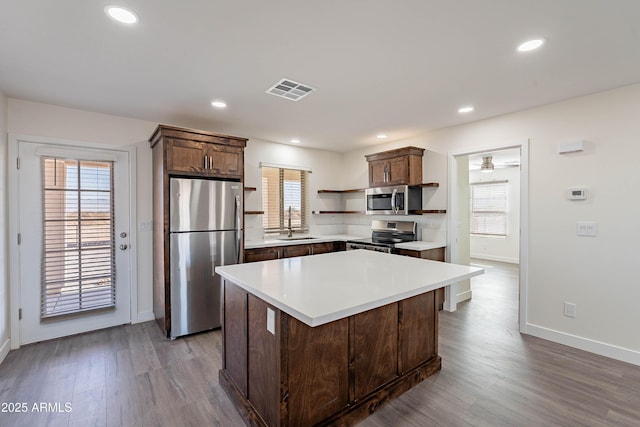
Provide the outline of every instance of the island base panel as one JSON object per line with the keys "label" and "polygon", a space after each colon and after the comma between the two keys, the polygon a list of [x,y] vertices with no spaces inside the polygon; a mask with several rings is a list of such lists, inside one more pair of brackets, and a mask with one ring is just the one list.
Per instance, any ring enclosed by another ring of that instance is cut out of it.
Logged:
{"label": "island base panel", "polygon": [[[380,405],[397,397],[429,376],[441,369],[441,360],[437,353],[437,299],[434,291],[423,294],[316,327],[310,327],[233,284],[225,279],[225,306],[224,333],[237,335],[223,337],[225,366],[220,372],[220,384],[248,424],[257,426],[336,425],[343,426],[352,425],[374,412]],[[267,311],[272,311],[276,330],[267,331]]]}

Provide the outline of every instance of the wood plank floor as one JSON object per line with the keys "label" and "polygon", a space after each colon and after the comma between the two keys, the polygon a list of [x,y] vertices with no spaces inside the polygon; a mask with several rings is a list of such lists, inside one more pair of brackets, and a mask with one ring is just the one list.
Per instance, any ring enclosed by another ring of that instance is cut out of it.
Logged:
{"label": "wood plank floor", "polygon": [[[460,304],[456,313],[441,312],[439,350],[443,360],[443,370],[358,424],[363,427],[390,426],[640,426],[640,367],[519,334],[517,322],[517,266],[477,260],[487,267],[485,275],[472,279],[473,300]],[[11,352],[0,366],[0,404],[27,402],[27,413],[0,413],[0,426],[242,426],[243,422],[218,384],[218,371],[221,365],[221,333],[215,331],[171,341],[164,339],[154,321],[142,324],[129,325],[27,346]],[[49,403],[53,412],[33,412],[33,404]],[[67,401],[72,411],[64,412]]]}

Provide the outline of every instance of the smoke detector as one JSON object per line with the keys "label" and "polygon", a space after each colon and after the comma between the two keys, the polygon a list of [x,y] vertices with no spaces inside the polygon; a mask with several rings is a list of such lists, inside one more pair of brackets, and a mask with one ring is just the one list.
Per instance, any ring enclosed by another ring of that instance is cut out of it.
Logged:
{"label": "smoke detector", "polygon": [[274,85],[265,92],[267,93],[287,99],[294,101],[298,101],[309,94],[316,89],[307,85],[288,79],[282,79]]}

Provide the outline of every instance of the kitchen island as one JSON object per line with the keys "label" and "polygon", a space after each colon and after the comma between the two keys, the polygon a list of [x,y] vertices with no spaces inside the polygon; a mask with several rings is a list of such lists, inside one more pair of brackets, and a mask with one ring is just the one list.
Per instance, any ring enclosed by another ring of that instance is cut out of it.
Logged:
{"label": "kitchen island", "polygon": [[400,395],[440,369],[441,361],[437,351],[438,311],[437,289],[482,273],[483,269],[362,250],[217,267],[215,271],[224,278],[223,353],[223,368],[220,372],[220,383],[248,424],[274,426],[350,425],[373,413],[379,405]]}

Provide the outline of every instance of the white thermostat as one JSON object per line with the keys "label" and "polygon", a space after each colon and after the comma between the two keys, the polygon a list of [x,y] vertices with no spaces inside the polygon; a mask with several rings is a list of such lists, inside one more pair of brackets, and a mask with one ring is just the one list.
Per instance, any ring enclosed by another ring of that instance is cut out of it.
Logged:
{"label": "white thermostat", "polygon": [[587,190],[584,188],[571,188],[567,190],[567,198],[570,200],[585,200],[587,197]]}

